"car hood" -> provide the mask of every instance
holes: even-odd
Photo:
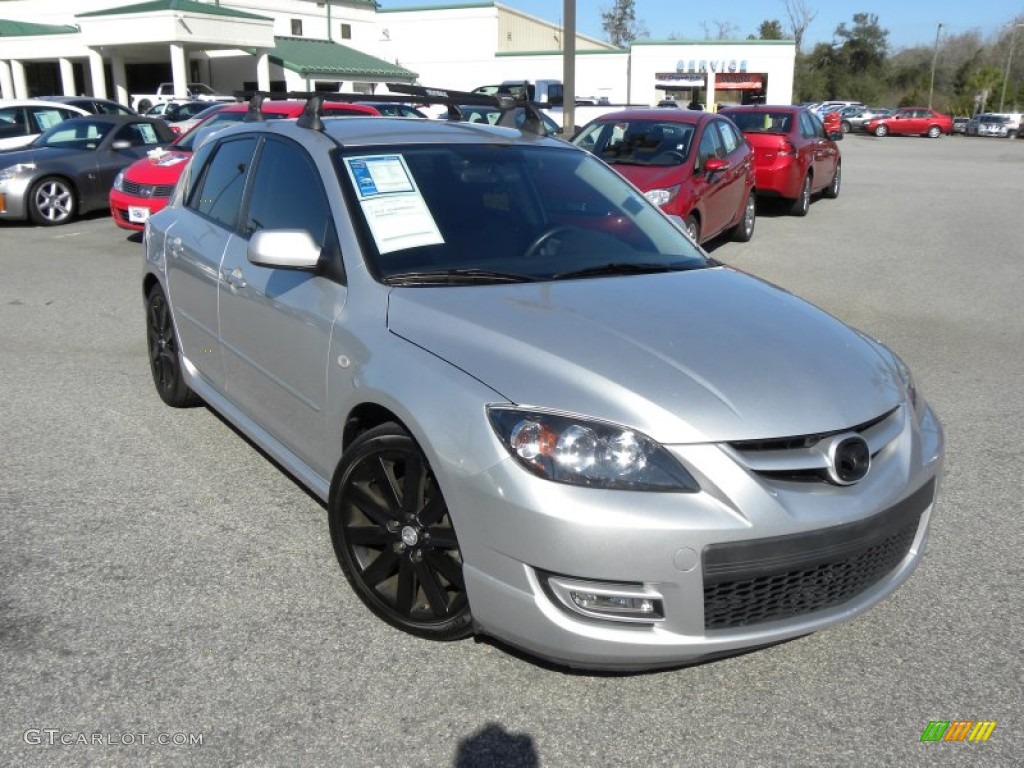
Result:
[[[150,154],[130,165],[124,172],[124,177],[132,182],[147,184],[172,184],[176,183],[191,156],[192,152],[178,151],[172,150],[159,155]]]
[[[394,288],[389,296],[389,330],[467,372],[514,403],[559,410],[630,426],[666,444],[754,439],[811,434],[859,425],[893,408],[904,397],[897,375],[881,347],[817,308],[756,278],[722,267],[680,273],[526,284],[440,288]]]
[[[610,164],[612,168],[643,192],[672,186],[681,183],[688,175],[689,163],[672,166],[661,166],[635,165],[622,163]]]

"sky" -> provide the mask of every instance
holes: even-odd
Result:
[[[851,27],[853,14],[863,12],[877,15],[881,26],[889,31],[890,51],[917,45],[934,46],[938,23],[943,23],[942,35],[955,35],[974,30],[986,37],[994,35],[1016,17],[1024,17],[1024,0],[983,0],[976,4],[970,0],[889,0],[885,3],[860,0],[804,0],[805,7],[816,16],[805,32],[803,50],[808,52],[817,42],[832,42],[835,27],[844,22]],[[739,31],[739,40],[755,33],[760,23],[767,19],[778,19],[786,30],[789,24],[784,0],[719,0],[709,3],[682,4],[679,0],[635,0],[636,16],[651,32],[650,39],[665,39],[673,33],[682,38],[703,39],[705,35],[701,22],[706,22],[712,36],[716,36],[721,22]],[[576,0],[577,32],[605,40],[601,22],[601,11],[612,7],[614,0]],[[498,0],[501,4],[555,23],[561,23],[564,0]],[[405,7],[450,6],[459,5],[462,0],[380,0],[381,7],[392,10]]]

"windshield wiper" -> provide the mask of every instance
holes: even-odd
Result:
[[[413,271],[395,274],[386,278],[384,282],[390,285],[453,285],[477,283],[518,283],[533,282],[537,279],[532,276],[506,272],[476,269],[450,269],[444,270]]]
[[[609,275],[628,275],[651,274],[686,270],[704,267],[703,263],[692,265],[678,263],[646,263],[612,262],[556,274],[552,275],[551,279],[557,280]]]

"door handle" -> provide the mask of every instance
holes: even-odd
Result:
[[[225,269],[223,272],[223,276],[225,280],[233,290],[244,288],[247,284],[243,274],[240,268],[237,267],[230,271]]]

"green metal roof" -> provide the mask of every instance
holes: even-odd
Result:
[[[416,78],[418,74],[381,59],[331,41],[305,38],[275,37],[275,48],[269,52],[270,59],[281,66],[304,76],[314,76],[320,74],[353,76],[394,77],[405,79]]]
[[[0,19],[0,37],[36,36],[41,35],[66,34],[76,34],[80,31],[77,27],[68,25],[56,25],[42,24],[11,20]]]
[[[273,19],[209,3],[202,3],[195,0],[153,0],[145,2],[78,14],[75,18],[80,18],[167,11],[178,11],[216,16],[273,21]]]

